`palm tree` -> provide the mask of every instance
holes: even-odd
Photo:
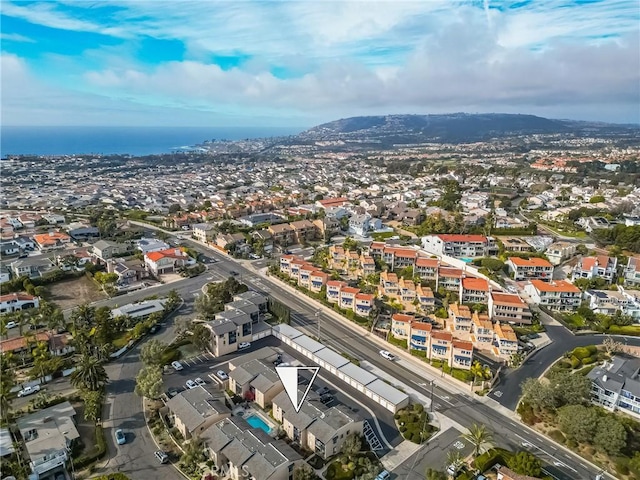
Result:
[[[98,358],[87,354],[83,354],[80,360],[70,378],[71,384],[76,387],[84,388],[90,391],[98,391],[102,386],[108,382],[108,376],[102,363]]]
[[[474,449],[473,454],[474,459],[478,457],[480,454],[483,446],[491,442],[492,440],[492,434],[487,430],[485,425],[473,424],[468,433],[460,435],[461,437],[467,441],[472,445]]]
[[[472,365],[470,371],[474,375],[474,379],[471,385],[471,389],[473,390],[473,387],[477,381],[478,378],[482,378],[483,382],[491,377],[491,370],[487,365],[483,366],[480,362],[476,360]]]
[[[464,463],[462,456],[458,450],[449,450],[447,454],[447,463],[448,467],[447,470],[448,472],[452,471],[457,473],[457,472]],[[451,474],[450,477],[454,477]]]

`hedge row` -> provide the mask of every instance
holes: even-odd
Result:
[[[498,463],[505,465],[508,463],[508,459],[512,456],[512,453],[503,449],[495,448],[489,450],[481,455],[477,457],[474,463],[475,468],[482,472],[486,471],[494,465]]]
[[[97,425],[95,429],[95,447],[92,452],[84,454],[73,462],[75,469],[82,469],[87,467],[103,457],[106,452],[106,442],[102,426]]]

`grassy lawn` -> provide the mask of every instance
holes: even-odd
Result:
[[[355,475],[355,471],[352,469],[345,470],[340,462],[337,461],[330,464],[327,468],[327,470],[325,475],[328,480],[352,480]]]
[[[405,339],[399,339],[395,338],[392,334],[390,334],[388,340],[390,344],[397,346],[406,350],[408,347],[407,340]]]
[[[617,334],[633,336],[640,336],[640,325],[636,325],[618,326],[614,325],[609,328],[607,333],[613,334]]]
[[[576,313],[569,315],[566,316],[566,321],[571,324],[577,327],[582,327],[586,325],[585,319],[580,315]]]
[[[129,331],[125,331],[118,337],[114,339],[112,343],[116,349],[117,350],[121,349],[122,348],[127,345],[131,338],[131,332]]]
[[[410,408],[400,409],[394,416],[397,427],[405,439],[415,443],[420,444],[427,440],[437,429],[428,423],[428,414],[421,404],[415,404]]]

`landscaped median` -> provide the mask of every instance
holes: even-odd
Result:
[[[425,410],[423,404],[414,404],[406,408],[400,409],[394,416],[396,426],[404,438],[414,443],[421,444],[428,440],[438,429],[429,423],[429,414]]]

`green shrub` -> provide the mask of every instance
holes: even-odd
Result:
[[[570,364],[572,369],[575,369],[579,367],[582,363],[580,359],[574,356],[573,355],[570,359]]]
[[[594,355],[587,357],[582,360],[582,364],[585,365],[593,364],[594,363],[598,360],[598,356],[597,355]]]
[[[103,430],[101,426],[95,426],[95,439],[96,441],[94,450],[83,455],[74,461],[74,468],[79,469],[85,468],[87,467],[104,456],[106,452],[106,443]]]
[[[491,449],[486,452],[475,459],[474,464],[475,468],[483,472],[489,469],[497,463],[503,464],[503,465],[507,464],[510,457],[511,453],[505,450],[496,448],[495,449]]]
[[[421,404],[414,404],[413,408],[416,413],[418,414],[422,414],[424,410],[424,406]]]
[[[583,359],[588,357],[592,354],[587,347],[576,347],[572,352],[572,356],[579,359]]]
[[[407,431],[407,427],[404,425],[403,425],[399,427],[399,431],[403,433]]]

